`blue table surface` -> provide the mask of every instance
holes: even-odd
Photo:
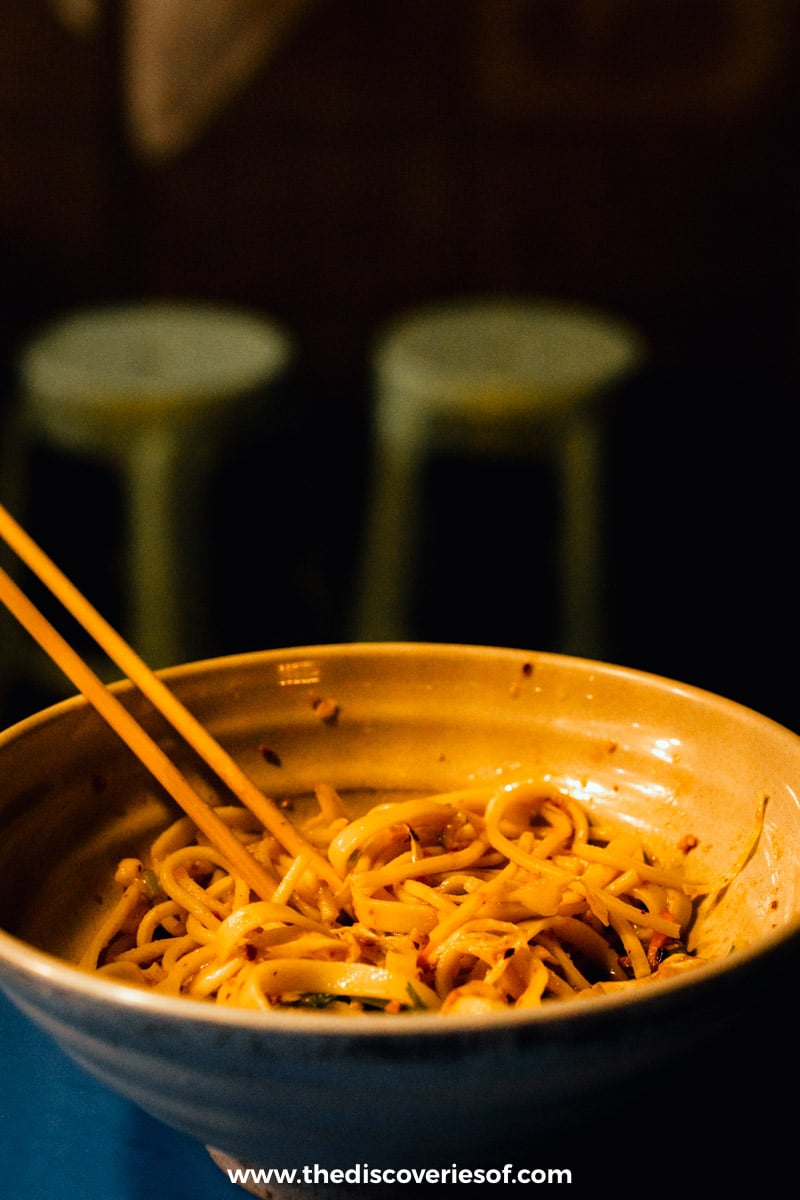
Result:
[[[10,1200],[139,1200],[230,1200],[247,1194],[234,1188],[201,1144],[162,1125],[91,1078],[0,994],[0,1193]]]

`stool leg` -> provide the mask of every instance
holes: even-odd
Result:
[[[562,523],[559,551],[560,560],[559,575],[563,652],[587,657],[603,658],[605,644],[603,524],[603,438],[598,422],[587,414],[576,414],[563,440],[560,459]]]
[[[419,502],[419,454],[416,439],[410,438],[401,443],[386,439],[380,442],[374,457],[372,471],[372,490],[367,510],[365,550],[358,586],[354,638],[361,641],[382,641],[403,640],[409,636],[410,609]]]
[[[12,412],[10,416],[0,424],[0,500],[13,516],[19,517],[23,487],[21,480],[21,468],[23,460],[22,441],[16,414]],[[5,607],[0,606],[0,714],[7,700],[7,692],[14,678],[16,670],[16,649],[20,631]],[[17,562],[3,542],[0,546],[0,565],[13,579],[17,574]]]
[[[187,628],[188,612],[199,584],[197,563],[198,499],[208,471],[201,452],[193,453],[191,444],[170,431],[155,429],[140,436],[128,451],[126,466],[129,490],[129,541],[127,579],[130,610],[130,638],[138,653],[155,669],[188,660],[195,630]]]

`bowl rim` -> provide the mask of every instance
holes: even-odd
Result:
[[[535,1008],[471,1014],[410,1013],[401,1015],[372,1012],[342,1017],[306,1010],[253,1010],[160,993],[92,973],[35,946],[0,927],[0,988],[14,1003],[21,992],[18,981],[27,978],[54,991],[68,994],[96,1007],[113,1006],[125,1012],[142,1012],[161,1021],[244,1031],[249,1034],[277,1034],[334,1040],[385,1038],[441,1038],[449,1035],[539,1027],[555,1032],[593,1024],[634,1005],[637,1014],[715,989],[723,981],[752,969],[758,963],[778,952],[800,934],[800,915],[742,950],[705,964],[701,969],[633,989],[597,995],[585,1002],[547,1002]],[[553,652],[470,644],[429,642],[356,642],[312,644],[215,656],[158,670],[156,674],[167,683],[204,671],[213,672],[291,657],[335,657],[344,655],[378,658],[386,654],[435,657],[462,656],[518,659],[521,655],[539,664],[567,666],[580,672],[636,681],[737,715],[772,730],[774,735],[800,743],[800,736],[770,717],[725,696],[657,673],[603,661]],[[20,719],[0,732],[0,747],[73,711],[92,707],[80,693],[59,701]],[[134,693],[136,688],[128,679],[120,679],[109,686],[117,693]]]

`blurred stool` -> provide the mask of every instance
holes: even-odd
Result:
[[[23,348],[19,364],[20,393],[4,471],[5,503],[24,526],[31,499],[30,459],[36,445],[45,444],[69,455],[84,455],[110,468],[120,485],[124,513],[120,548],[97,544],[98,564],[119,552],[124,594],[123,632],[147,662],[156,668],[187,660],[196,641],[193,623],[203,596],[204,561],[203,494],[227,437],[241,431],[263,400],[263,392],[288,369],[293,352],[289,335],[270,319],[243,310],[188,302],[173,303],[153,301],[72,313],[46,328]],[[64,494],[57,502],[69,508],[71,498]],[[57,561],[59,548],[44,546]]]
[[[362,640],[401,640],[410,636],[411,591],[421,523],[422,468],[432,452],[452,450],[505,455],[549,455],[556,468],[559,513],[557,594],[561,646],[565,652],[601,657],[603,650],[603,394],[635,370],[644,353],[640,337],[624,323],[596,310],[542,300],[479,298],[413,310],[398,317],[379,333],[373,356],[375,399],[371,484],[366,517],[366,545],[358,587],[355,636]],[[510,583],[516,568],[506,563]]]

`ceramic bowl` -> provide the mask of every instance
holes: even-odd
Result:
[[[446,1163],[507,1163],[511,1147],[581,1119],[606,1096],[683,1055],[746,1010],[797,939],[800,907],[800,738],[761,715],[696,688],[621,667],[548,654],[465,646],[369,644],[269,651],[186,665],[163,674],[178,695],[270,795],[307,791],[321,776],[342,789],[446,789],[467,783],[535,778],[637,828],[651,848],[692,835],[692,870],[718,882],[735,875],[693,933],[693,948],[716,959],[706,968],[666,983],[590,1000],[504,1014],[396,1017],[386,1014],[340,1018],[324,1013],[263,1014],[157,995],[85,973],[70,964],[96,893],[107,885],[115,860],[166,823],[172,806],[127,749],[80,698],[61,703],[14,726],[0,737],[0,983],[11,1000],[90,1073],[158,1119],[199,1139],[223,1167],[235,1163],[282,1168],[315,1163],[344,1173],[356,1164],[408,1169]],[[122,684],[122,700],[193,778],[203,782],[203,770],[137,692]],[[271,1186],[260,1195],[364,1195],[343,1176],[335,1188]],[[337,721],[321,721],[310,700],[312,693],[335,701]],[[279,750],[280,766],[262,753],[265,742]]]

